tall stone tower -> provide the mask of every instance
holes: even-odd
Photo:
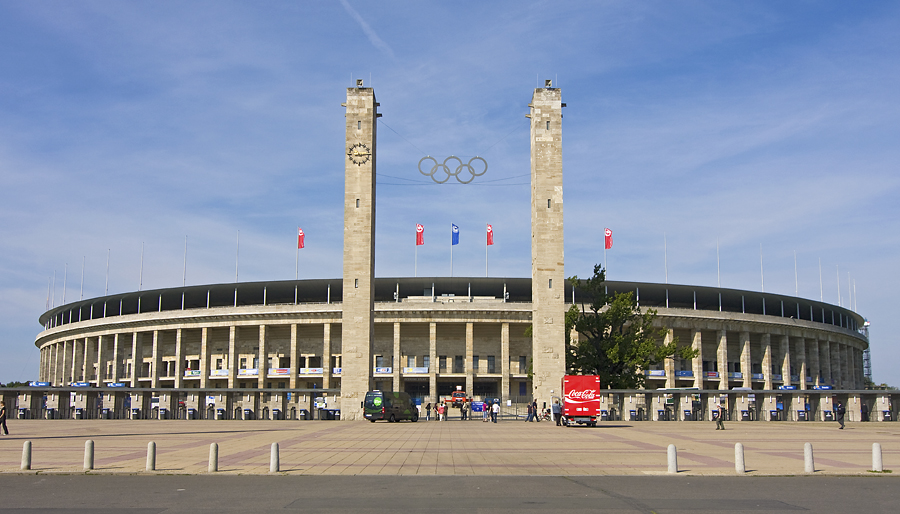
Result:
[[[533,343],[533,393],[537,401],[551,403],[551,396],[561,396],[561,380],[565,372],[565,351],[564,322],[565,310],[564,243],[561,121],[562,117],[561,91],[548,80],[545,88],[536,88],[530,105],[531,133],[531,184]]]
[[[373,88],[364,88],[361,80],[357,80],[357,87],[347,89],[346,118],[345,194],[343,272],[341,407],[341,420],[363,420],[361,404],[367,391],[372,389],[372,354],[374,331],[373,307],[374,301],[375,180],[376,176],[376,121],[379,116]]]

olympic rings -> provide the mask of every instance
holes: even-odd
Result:
[[[471,183],[475,177],[484,175],[488,169],[488,165],[484,159],[477,156],[470,159],[467,164],[457,157],[452,155],[444,159],[443,163],[439,163],[436,159],[430,156],[423,157],[418,164],[418,169],[423,175],[431,177],[435,182],[441,184],[447,182],[451,176],[456,178],[458,182],[465,184]],[[429,159],[433,164],[428,172],[422,170],[422,163]],[[466,179],[460,175],[465,170],[471,176]],[[441,178],[437,170],[441,170],[446,176]],[[455,161],[456,165],[451,172],[452,162],[450,161]],[[472,165],[476,161],[480,161],[480,164]],[[451,162],[451,166],[448,166],[448,162]],[[480,168],[480,172],[475,170]]]

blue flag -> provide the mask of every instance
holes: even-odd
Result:
[[[451,224],[452,240],[452,245],[458,245],[459,243],[459,228],[456,224]]]

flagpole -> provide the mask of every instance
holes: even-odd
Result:
[[[141,253],[140,261],[139,282],[139,292],[142,288],[142,278],[143,262],[144,246],[144,242],[142,242],[142,246]]]
[[[485,277],[488,277],[488,250],[489,246],[487,243],[487,237],[486,237],[485,241],[486,243],[485,248],[486,254],[485,252],[486,258]],[[487,225],[486,227],[486,232],[487,230]]]
[[[236,260],[235,279],[235,283],[239,282],[238,281],[239,259],[239,230],[237,231],[236,244]]]
[[[418,244],[416,244],[415,247],[415,251],[414,270],[414,277],[417,277],[417,252]]]
[[[66,293],[67,285],[66,287],[67,281],[67,263],[65,263],[64,272],[63,296],[62,301],[62,305],[65,305]]]
[[[83,260],[81,274],[80,296],[80,301],[83,300],[83,292],[84,274],[85,260],[85,256],[83,256]],[[849,278],[849,273],[848,276]]]
[[[820,301],[824,301],[824,293],[823,286],[822,273],[821,262],[821,258],[818,259],[819,263],[819,267],[820,289]]]
[[[760,255],[761,277],[761,292],[764,292],[764,281],[763,260],[762,245],[760,242]]]
[[[187,240],[187,234],[185,237],[184,251],[183,266],[183,288],[186,284],[186,262]]]
[[[667,240],[665,232],[664,234],[664,256],[665,278],[665,283],[668,284],[667,260]]]
[[[795,280],[795,296],[799,296],[799,287],[798,276],[797,263],[796,250],[794,250]]]
[[[105,289],[104,296],[108,296],[108,289],[109,267],[110,249],[108,249],[108,253],[106,267]]]
[[[716,241],[717,245],[716,250],[717,248],[717,287],[721,288],[720,271],[720,261],[719,244],[719,240],[717,237]]]
[[[451,222],[451,234],[450,255],[450,276],[452,279],[453,273],[453,261],[452,257],[453,253],[453,225]]]

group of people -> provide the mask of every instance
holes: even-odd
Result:
[[[434,411],[435,419],[439,421],[446,421],[449,413],[450,406],[445,402],[437,402],[433,405],[429,402],[424,406],[425,414],[425,421],[431,421],[432,411]],[[499,416],[500,408],[499,401],[495,399],[494,404],[485,403],[483,411],[483,421],[487,422],[492,420],[495,424]],[[461,420],[465,421],[469,419],[470,406],[467,402],[463,402],[460,406]]]
[[[563,426],[566,422],[562,415],[563,413],[562,406],[558,400],[554,400],[547,414],[552,414],[552,418],[543,415],[538,408],[536,400],[533,400],[528,406],[526,421],[527,422],[541,421],[542,417],[555,420],[557,426]]]
[[[845,417],[846,409],[841,401],[836,401],[834,408],[835,419],[840,424],[839,429],[844,429],[845,425]],[[724,403],[720,403],[717,408],[717,415],[715,416],[716,430],[725,430],[724,421],[726,414],[726,408]]]

